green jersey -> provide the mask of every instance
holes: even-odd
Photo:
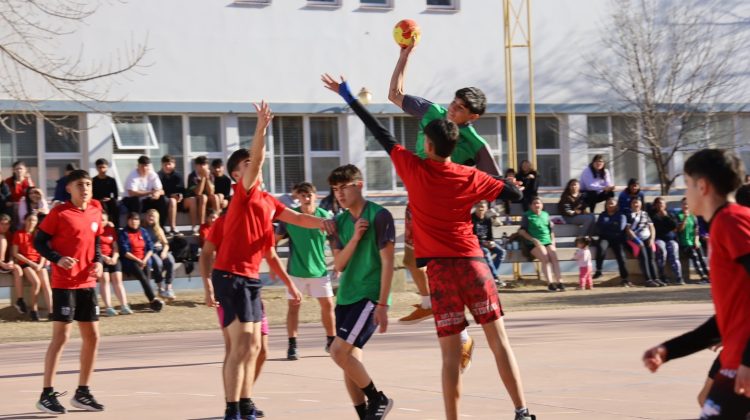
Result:
[[[476,131],[472,125],[468,124],[459,128],[459,140],[454,150],[451,155],[451,160],[455,163],[472,166],[476,164],[476,157],[480,151],[487,148],[487,143]],[[422,160],[426,158],[424,147],[424,129],[427,124],[436,119],[445,119],[448,110],[437,104],[432,104],[429,107],[420,122],[416,146],[416,153]]]
[[[367,201],[360,216],[369,222],[368,228],[360,240],[346,267],[339,277],[339,286],[337,294],[337,305],[344,305],[353,304],[365,298],[378,303],[380,298],[381,276],[382,265],[381,261],[380,250],[390,242],[395,242],[395,227],[391,213],[380,205]],[[334,242],[334,247],[339,250],[344,248],[351,239],[354,233],[354,228],[357,221],[347,209],[335,218],[338,236]]]
[[[528,232],[531,236],[539,241],[543,245],[549,245],[552,243],[551,236],[551,227],[549,214],[543,210],[538,215],[530,210],[524,214],[521,224],[521,227]]]
[[[684,229],[678,234],[679,240],[680,245],[694,247],[695,245],[695,241],[697,225],[697,217],[691,214],[687,217],[683,212],[677,213],[677,217],[680,222],[685,224]]]
[[[327,270],[325,256],[326,234],[319,229],[310,229],[288,224],[283,224],[289,239],[289,246],[290,252],[287,270],[290,275],[303,278],[318,278],[327,276]],[[322,218],[327,218],[331,217],[331,213],[318,206],[312,215]],[[301,212],[301,207],[292,209],[294,211]]]

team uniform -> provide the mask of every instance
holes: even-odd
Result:
[[[357,220],[362,219],[369,221],[369,227],[361,238],[346,267],[340,275],[335,311],[337,336],[355,347],[362,348],[371,337],[377,327],[374,322],[374,310],[380,298],[381,277],[382,267],[380,251],[390,243],[395,242],[395,227],[392,215],[387,209],[367,200],[358,219],[347,210],[336,217],[337,236],[333,241],[332,248],[339,250],[343,249],[353,236]]]
[[[40,225],[39,230],[50,236],[49,245],[54,254],[50,261],[56,263],[63,255],[77,259],[71,270],[67,270],[53,263],[51,281],[53,302],[52,321],[69,322],[75,320],[81,322],[93,322],[99,319],[99,310],[95,289],[97,278],[92,270],[100,251],[96,249],[97,237],[102,235],[101,216],[102,210],[97,201],[91,201],[84,211],[69,202],[54,207]]]
[[[219,247],[211,238],[218,234],[219,229],[214,227],[209,234],[208,240],[217,245],[217,253],[211,278],[216,298],[223,310],[222,327],[227,327],[236,317],[241,322],[261,322],[263,315],[260,292],[262,285],[259,279],[259,269],[263,256],[273,243],[273,219],[287,208],[272,196],[261,190],[258,184],[246,192],[241,182],[236,184],[233,199],[226,214],[221,231],[222,237],[227,236],[232,242],[232,246]]]
[[[278,235],[289,238],[289,247],[290,253],[287,266],[287,271],[295,285],[302,293],[315,298],[333,297],[333,291],[325,260],[326,234],[319,229],[309,229],[280,222],[277,232]],[[333,214],[323,208],[317,207],[312,215],[320,218],[329,219]],[[297,207],[291,210],[301,213],[301,208]],[[287,292],[287,298],[292,299],[291,295]]]
[[[33,236],[25,230],[18,230],[13,236],[13,240],[12,244],[18,247],[18,253],[34,263],[39,263],[42,257],[33,245]],[[18,261],[19,266],[23,269],[29,266],[28,264]]]
[[[100,239],[101,253],[104,256],[111,257],[114,252],[113,244],[117,243],[117,233],[114,227],[110,225],[108,225],[103,228],[103,232],[99,239]],[[103,264],[103,271],[109,273],[121,272],[122,268],[120,259],[118,258],[117,262],[111,265],[107,264]]]

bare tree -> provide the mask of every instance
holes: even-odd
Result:
[[[743,35],[741,26],[728,21],[726,12],[727,2],[656,0],[611,0],[611,14],[602,33],[601,56],[588,60],[592,71],[591,76],[596,86],[608,92],[611,98],[608,104],[612,111],[631,123],[621,124],[620,132],[605,145],[613,147],[617,154],[634,153],[645,156],[647,164],[654,165],[659,177],[662,194],[667,194],[679,175],[670,175],[669,166],[677,154],[707,146],[706,128],[716,126],[716,119],[737,79],[731,67],[737,57],[738,49],[746,46],[738,40]]]
[[[47,117],[38,109],[41,100],[58,99],[74,101],[95,112],[103,102],[113,101],[108,96],[109,84],[131,72],[141,65],[146,51],[145,42],[128,47],[123,52],[117,49],[113,50],[111,56],[103,61],[89,62],[84,59],[83,46],[76,55],[67,55],[61,51],[60,42],[65,37],[73,35],[102,4],[98,1],[74,0],[0,0],[0,98],[15,100],[25,104],[21,110],[49,121],[61,130],[71,129],[56,123],[55,119]],[[10,130],[1,117],[0,123]]]

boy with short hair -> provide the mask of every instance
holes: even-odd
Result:
[[[225,173],[224,165],[222,159],[216,158],[211,163],[211,173],[215,188],[215,192],[221,205],[221,208],[226,208],[231,197],[231,188],[232,190],[231,179]]]
[[[97,175],[92,180],[92,194],[93,198],[99,201],[109,217],[110,221],[114,224],[116,229],[119,227],[120,217],[118,203],[118,196],[119,192],[116,180],[112,177],[108,176],[107,173],[109,166],[109,162],[104,158],[100,158],[95,161],[97,171]]]
[[[681,201],[681,210],[676,216],[679,223],[677,227],[680,251],[688,256],[700,278],[700,284],[709,284],[709,270],[706,264],[705,258],[701,249],[701,243],[699,237],[699,225],[697,217],[691,213],[686,196]]]
[[[691,156],[684,164],[686,196],[690,209],[710,223],[710,252],[709,264],[712,275],[711,292],[716,314],[696,329],[646,351],[642,359],[647,368],[654,373],[664,362],[694,353],[714,345],[721,341],[723,349],[719,357],[721,368],[716,376],[703,407],[700,419],[743,419],[750,416],[750,310],[750,216],[750,209],[730,201],[731,194],[740,187],[744,173],[741,161],[733,152],[719,149],[704,149]]]
[[[183,236],[177,231],[176,224],[176,218],[179,204],[182,203],[186,191],[182,174],[176,170],[176,159],[172,156],[167,154],[162,157],[161,162],[161,169],[158,174],[164,189],[164,193],[168,200],[168,220],[161,223],[167,225],[166,236]]]
[[[337,335],[330,348],[331,358],[344,371],[346,387],[360,419],[372,420],[385,418],[393,405],[393,400],[377,389],[362,363],[363,349],[379,324],[381,333],[386,333],[388,321],[387,313],[390,303],[390,293],[393,271],[395,228],[392,214],[383,207],[365,199],[362,194],[363,178],[359,168],[350,164],[334,169],[328,179],[336,198],[343,208],[347,209],[335,218],[337,233],[332,242],[334,257],[334,269],[340,273],[335,312]]]
[[[302,293],[317,299],[320,305],[321,313],[321,319],[326,335],[326,341],[325,350],[328,352],[335,337],[334,332],[333,291],[326,264],[325,253],[326,235],[318,229],[308,229],[279,223],[276,234],[277,241],[283,238],[289,238],[289,254],[287,270],[296,286]],[[331,213],[317,206],[317,191],[314,185],[308,182],[302,182],[293,187],[294,194],[300,201],[300,206],[293,209],[293,211],[328,219],[332,217]],[[300,305],[291,300],[292,295],[286,295],[289,300],[287,316],[288,345],[287,360],[298,360],[297,341]]]
[[[104,407],[95,400],[89,389],[89,380],[93,371],[99,339],[98,322],[99,310],[95,288],[97,279],[102,273],[101,255],[98,236],[102,234],[101,217],[102,210],[97,201],[92,201],[92,181],[88,173],[82,169],[70,172],[66,189],[71,195],[71,200],[52,209],[39,227],[33,244],[41,255],[53,263],[52,278],[53,306],[52,310],[53,334],[45,359],[44,370],[44,389],[36,406],[39,410],[53,414],[65,414],[67,409],[58,402],[58,397],[64,395],[53,390],[53,381],[64,346],[70,334],[72,320],[77,320],[82,341],[80,360],[79,386],[71,402],[74,407],[89,411],[103,411]]]
[[[451,162],[451,157],[459,137],[457,124],[444,119],[435,119],[424,127],[423,146],[427,159],[422,159],[399,144],[390,132],[353,97],[345,81],[337,82],[327,74],[322,79],[327,88],[341,95],[389,155],[408,192],[412,213],[415,257],[418,266],[426,266],[435,323],[443,358],[442,375],[446,417],[450,420],[457,420],[461,383],[460,369],[462,356],[462,345],[460,334],[468,326],[464,313],[467,306],[476,322],[481,325],[493,353],[499,374],[514,405],[516,420],[534,420],[526,406],[520,375],[502,320],[502,311],[496,287],[473,231],[470,212],[473,205],[482,200],[516,200],[522,197],[513,179],[499,180],[474,168]]]
[[[199,236],[199,226],[205,222],[206,210],[211,202],[214,198],[214,187],[208,166],[208,158],[205,156],[198,156],[193,161],[194,170],[188,175],[187,184],[187,192],[190,198],[185,200],[185,207],[189,210],[191,219],[193,234],[195,236]],[[212,208],[217,208],[213,205]]]

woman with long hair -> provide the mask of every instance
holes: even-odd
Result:
[[[133,313],[127,302],[127,295],[123,284],[122,267],[120,259],[119,248],[117,244],[117,233],[113,223],[109,221],[109,217],[106,212],[102,212],[102,218],[103,232],[100,238],[100,244],[103,267],[102,277],[100,279],[100,292],[105,305],[105,316],[114,316],[119,313],[113,308],[110,287],[110,283],[120,303],[120,310],[119,314],[128,315]]]
[[[121,259],[124,273],[133,276],[139,281],[148,300],[150,308],[155,312],[159,312],[163,306],[163,302],[156,297],[150,284],[148,274],[151,256],[153,255],[153,244],[149,234],[140,225],[140,214],[136,212],[132,212],[128,214],[126,227],[121,229],[118,235],[118,244],[122,257]]]
[[[39,321],[38,308],[37,302],[40,290],[43,294],[47,308],[50,312],[52,308],[52,298],[48,272],[46,268],[47,260],[39,254],[33,245],[34,236],[38,226],[38,217],[32,213],[28,213],[24,220],[24,229],[17,231],[14,235],[12,251],[14,258],[21,268],[23,273],[23,277],[31,284],[32,288],[30,317],[32,321]],[[16,289],[21,289],[18,285]]]
[[[576,179],[571,179],[567,183],[558,203],[558,210],[568,224],[573,224],[581,226],[583,236],[591,236],[593,233],[593,229],[596,219],[594,215],[590,213],[586,204],[580,191],[580,182]]]
[[[37,187],[31,187],[26,190],[25,198],[19,202],[18,213],[19,221],[17,229],[23,229],[25,218],[27,214],[32,213],[36,214],[40,223],[45,216],[49,213],[49,206],[42,190]]]
[[[609,171],[606,167],[603,155],[597,154],[593,158],[590,164],[584,169],[580,178],[580,187],[583,198],[589,208],[590,212],[593,213],[597,203],[602,202],[614,196],[614,185]]]
[[[548,289],[551,291],[565,291],[565,287],[562,283],[561,273],[555,245],[555,237],[549,215],[543,208],[543,203],[539,197],[534,197],[530,203],[530,210],[525,213],[521,222],[521,227],[519,231],[519,235],[528,242],[531,247],[531,254],[539,260],[542,266],[542,270],[548,283]]]
[[[175,299],[175,295],[172,284],[174,276],[175,259],[170,251],[170,247],[165,233],[160,225],[159,214],[156,209],[151,209],[145,212],[145,222],[144,226],[153,241],[154,252],[151,258],[151,266],[153,278],[158,287],[158,293],[160,297],[171,300]]]

